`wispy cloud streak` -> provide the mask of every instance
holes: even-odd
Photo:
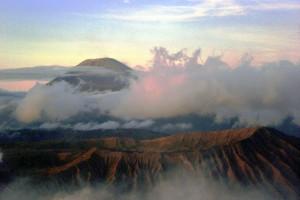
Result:
[[[203,17],[209,17],[213,16],[217,17],[245,15],[255,11],[261,11],[284,10],[300,10],[300,2],[278,2],[262,1],[251,4],[246,5],[234,0],[207,0],[201,1],[193,0],[189,0],[189,5],[159,5],[147,6],[141,9],[126,10],[126,11],[115,10],[105,14],[101,17],[108,19],[122,20],[129,21],[166,21],[170,22],[187,21],[191,21],[196,20]]]

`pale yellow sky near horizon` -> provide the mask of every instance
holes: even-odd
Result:
[[[73,66],[86,59],[93,58],[112,57],[133,67],[137,65],[148,67],[151,59],[151,49],[156,46],[166,47],[172,54],[184,48],[191,53],[197,48],[202,48],[202,60],[205,60],[208,56],[223,55],[223,60],[231,65],[236,65],[244,53],[248,53],[254,57],[254,62],[258,63],[274,61],[285,59],[295,62],[300,62],[300,2],[293,0],[282,1],[276,0],[246,2],[238,0],[222,1],[201,0],[203,1],[187,1],[145,2],[133,1],[129,3],[115,2],[89,1],[84,4],[80,1],[75,1],[71,4],[67,1],[45,1],[41,4],[33,0],[22,2],[14,0],[4,0],[0,6],[0,69],[52,65]]]

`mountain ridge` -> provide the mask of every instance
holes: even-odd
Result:
[[[39,142],[31,143],[30,148],[22,148],[22,153],[17,149],[6,147],[3,151],[5,156],[3,160],[11,173],[31,175],[43,182],[49,180],[70,184],[85,182],[92,183],[107,183],[115,185],[126,185],[127,190],[152,187],[164,177],[170,171],[177,169],[189,172],[194,178],[203,176],[229,184],[238,184],[242,186],[262,186],[268,191],[279,196],[283,199],[300,196],[300,139],[288,136],[272,128],[259,127],[207,132],[183,133],[151,139],[138,139],[122,137],[109,137],[83,140],[72,145],[63,144],[58,146],[54,144],[43,146]],[[19,170],[20,162],[23,168]]]

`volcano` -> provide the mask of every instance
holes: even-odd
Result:
[[[96,59],[88,59],[83,61],[69,71],[62,75],[49,82],[49,86],[50,85],[56,84],[64,81],[79,89],[81,91],[93,92],[94,91],[117,91],[128,87],[130,80],[134,78],[134,74],[133,70],[124,64],[114,59],[110,58],[98,58]]]
[[[126,65],[115,59],[111,58],[98,58],[96,59],[88,59],[83,61],[77,65],[77,67],[86,66],[95,67],[99,67],[118,72],[122,72],[125,73],[132,70],[131,68],[130,68]]]
[[[224,182],[228,185],[235,184],[246,186],[262,187],[267,191],[282,199],[298,198],[300,194],[300,139],[290,136],[271,128],[260,127],[256,128],[231,129],[222,131],[208,132],[179,133],[174,135],[146,138],[137,138],[129,133],[121,137],[108,135],[104,137],[83,138],[70,141],[60,139],[32,142],[8,142],[0,144],[4,155],[1,167],[1,180],[11,180],[19,176],[33,177],[43,182],[53,180],[61,184],[72,184],[81,182],[119,184],[126,184],[126,190],[140,189],[152,187],[158,182],[171,170],[175,169],[185,171],[196,177],[204,176],[214,180]]]

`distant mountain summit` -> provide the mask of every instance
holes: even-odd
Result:
[[[69,83],[69,84],[79,88],[82,91],[117,91],[125,88],[129,86],[130,79],[134,78],[133,74],[134,70],[122,63],[112,58],[99,58],[95,59],[88,59],[83,61],[74,67],[69,71],[61,76],[57,77],[48,84],[52,85],[63,81]]]
[[[102,67],[106,69],[114,70],[115,71],[122,71],[124,72],[132,70],[131,68],[115,59],[105,57],[107,58],[105,58],[87,59],[78,64],[77,67],[85,66],[96,67]]]

